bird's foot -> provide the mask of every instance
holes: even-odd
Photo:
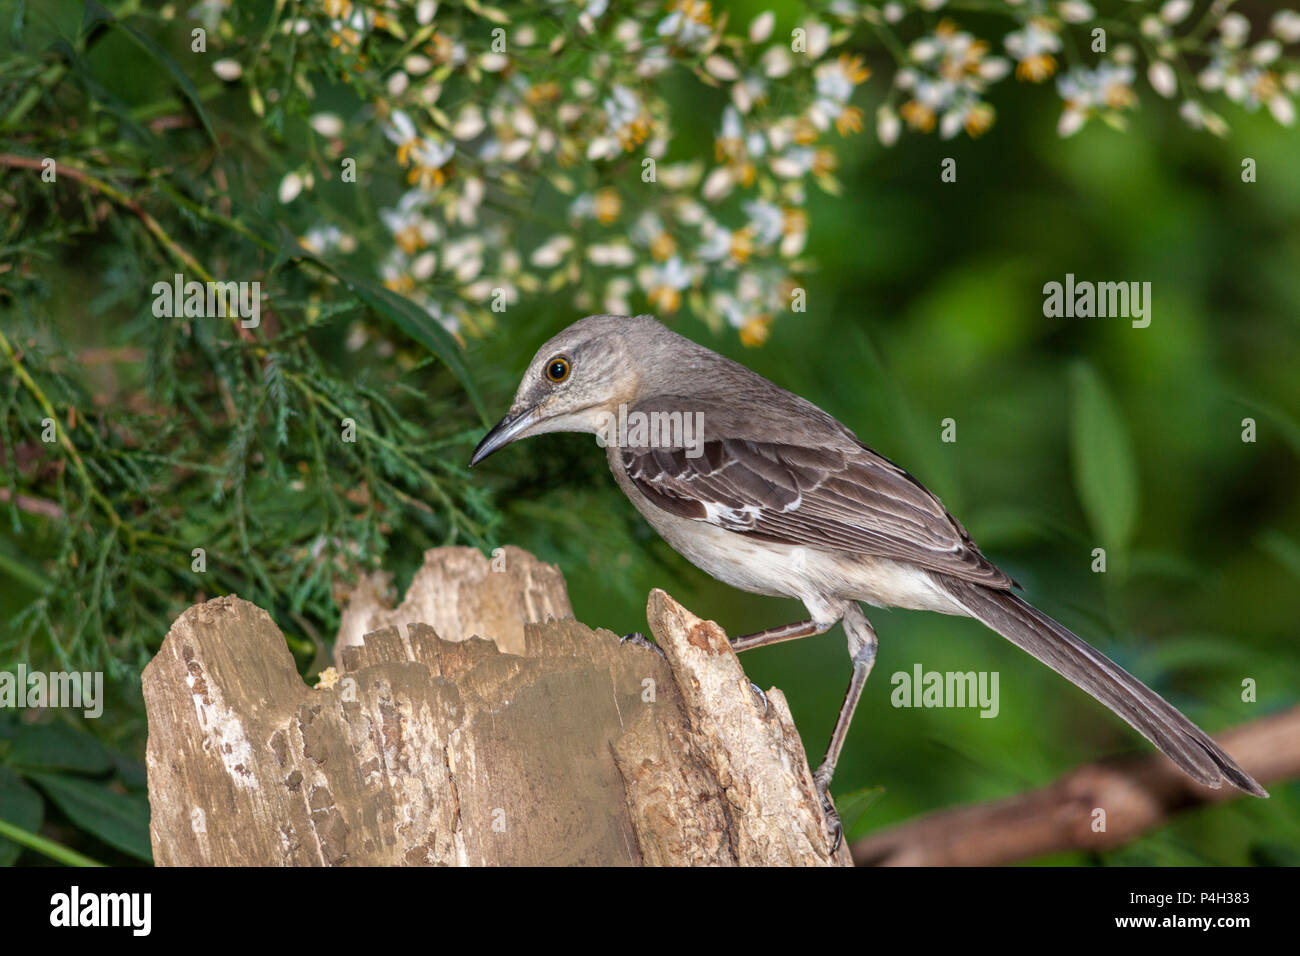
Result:
[[[763,716],[767,717],[769,706],[769,701],[767,696],[763,690],[754,682],[750,680],[749,684],[753,692],[763,704]]]
[[[831,856],[837,851],[843,839],[843,828],[839,815],[830,798],[829,785],[834,768],[827,769],[824,765],[814,772],[814,783],[828,825],[828,829],[831,839]]]
[[[650,641],[638,632],[633,632],[623,636],[620,640],[620,645],[627,643],[631,643],[638,646],[652,650],[662,658],[666,660],[666,656],[662,649],[656,644]]]

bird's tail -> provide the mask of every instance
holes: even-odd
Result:
[[[1110,708],[1157,747],[1194,779],[1211,788],[1220,788],[1225,780],[1238,788],[1261,798],[1269,794],[1205,733],[1168,702],[1066,628],[1012,593],[936,574],[936,581],[970,614]]]

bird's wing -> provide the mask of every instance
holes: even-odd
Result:
[[[689,458],[684,448],[621,447],[621,461],[630,480],[654,505],[679,516],[708,523],[741,534],[789,545],[846,551],[897,560],[995,588],[1009,588],[1013,582],[982,555],[961,524],[949,514],[940,501],[905,471],[860,443],[816,448],[778,442],[737,439],[715,439],[702,442],[702,454]]]

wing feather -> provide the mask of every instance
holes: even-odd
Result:
[[[934,495],[903,470],[860,443],[818,448],[753,439],[714,439],[703,442],[702,454],[688,458],[685,449],[623,447],[619,452],[628,477],[652,503],[674,514],[773,542],[850,552],[902,561],[992,587],[1009,588],[1013,582],[982,555],[966,531]]]

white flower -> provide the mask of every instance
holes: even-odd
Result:
[[[293,201],[301,192],[304,186],[304,180],[297,172],[290,172],[283,177],[278,188],[278,198],[280,203],[287,204]]]
[[[1161,97],[1171,98],[1177,93],[1177,80],[1173,68],[1167,63],[1161,60],[1153,60],[1149,66],[1147,76],[1152,87]]]
[[[704,65],[705,71],[717,79],[729,82],[738,79],[740,74],[734,63],[722,56],[715,53],[706,58]]]
[[[1188,100],[1183,103],[1179,111],[1181,117],[1194,129],[1205,129],[1217,136],[1223,137],[1228,131],[1227,124],[1216,114],[1207,110],[1198,101]]]
[[[1272,63],[1281,55],[1282,49],[1281,45],[1277,40],[1268,39],[1259,42],[1251,51],[1251,59],[1255,64],[1266,65]]]
[[[695,273],[683,260],[680,256],[673,256],[661,265],[644,267],[637,275],[645,289],[660,287],[680,291],[687,289],[693,283]]]
[[[627,315],[633,313],[628,298],[633,288],[632,280],[624,276],[613,277],[606,285],[603,303],[606,314],[615,315]]]
[[[381,209],[379,213],[380,219],[393,236],[396,246],[409,257],[439,239],[441,234],[437,223],[425,215],[424,210],[428,197],[420,190],[416,189],[406,192],[399,201],[397,210]]]
[[[814,20],[806,20],[803,25],[806,39],[805,56],[814,61],[821,59],[830,47],[830,29],[828,25]]]
[[[753,20],[748,30],[749,41],[753,44],[761,44],[767,41],[771,35],[775,24],[775,14],[771,11],[765,11]]]
[[[750,200],[741,205],[748,219],[748,225],[752,229],[756,242],[763,246],[779,240],[784,230],[785,216],[780,207],[765,200]]]
[[[1284,94],[1279,93],[1271,97],[1267,103],[1269,110],[1277,122],[1284,126],[1291,126],[1295,121],[1296,115],[1294,105]]]
[[[1064,0],[1057,7],[1063,20],[1070,23],[1080,24],[1088,22],[1095,17],[1096,13],[1093,7],[1083,0]]]
[[[885,105],[879,108],[877,112],[877,135],[882,145],[889,147],[895,144],[901,132],[901,124],[898,116],[889,106]]]
[[[213,72],[223,81],[231,82],[239,79],[242,75],[242,66],[238,61],[228,58],[224,58],[216,61],[212,67]]]
[[[1250,32],[1250,22],[1242,15],[1232,11],[1223,17],[1218,26],[1224,45],[1230,48],[1237,48],[1244,44]]]
[[[614,242],[605,244],[594,244],[588,247],[587,258],[594,265],[621,268],[631,267],[636,262],[636,254],[632,247],[626,242]]]
[[[461,239],[445,243],[443,247],[443,266],[453,272],[457,281],[463,284],[467,284],[477,278],[482,271],[484,242],[479,236],[468,236]]]
[[[319,225],[313,227],[300,239],[300,243],[306,248],[317,255],[325,255],[346,245],[346,238],[340,228],[334,225]]]
[[[343,132],[343,121],[334,113],[317,113],[310,118],[309,122],[315,132],[328,138],[338,137]]]
[[[418,54],[410,54],[403,60],[403,67],[406,72],[412,75],[420,76],[430,71],[433,67],[433,63],[428,57]]]
[[[1160,18],[1171,25],[1180,23],[1190,14],[1194,5],[1192,0],[1169,0],[1160,8]]]
[[[789,50],[782,46],[773,46],[768,49],[760,59],[763,72],[767,77],[775,79],[786,76],[793,68],[793,61]]]
[[[435,273],[437,266],[437,255],[432,251],[427,251],[418,256],[411,264],[410,270],[412,277],[418,281],[424,281],[428,279]]]
[[[556,235],[549,239],[535,250],[530,257],[530,263],[540,268],[553,268],[558,266],[573,246],[573,239],[565,235]]]
[[[756,102],[764,98],[767,92],[767,84],[765,79],[757,74],[749,73],[731,87],[731,98],[733,103],[739,111],[746,114],[750,112]]]
[[[726,197],[734,187],[734,178],[730,169],[726,167],[718,167],[711,171],[704,183],[701,192],[704,199],[710,202],[717,202]]]
[[[451,131],[455,138],[463,141],[474,139],[486,129],[486,122],[481,109],[477,104],[471,103],[462,107],[453,123]]]
[[[707,5],[687,4],[683,3],[659,23],[656,31],[659,36],[672,37],[679,45],[688,49],[695,49],[701,46],[710,38],[711,30]]]
[[[1293,10],[1285,9],[1275,13],[1270,22],[1270,27],[1274,34],[1286,43],[1293,43],[1300,42],[1300,14]]]

